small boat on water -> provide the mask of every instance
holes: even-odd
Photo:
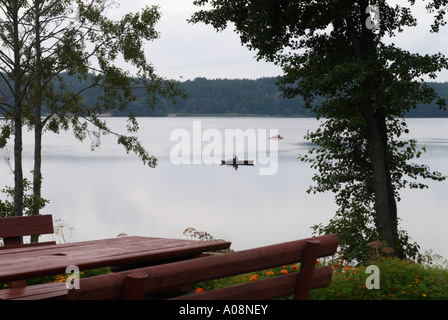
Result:
[[[221,166],[222,165],[254,165],[254,160],[238,160],[236,161],[233,159],[229,160],[222,160]]]
[[[242,165],[253,166],[254,164],[254,160],[238,160],[238,158],[236,155],[233,159],[227,160],[223,160],[221,161],[221,165],[228,165],[235,166]]]

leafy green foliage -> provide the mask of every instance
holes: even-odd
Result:
[[[447,297],[448,275],[447,270],[442,268],[429,266],[409,261],[392,258],[380,258],[374,263],[379,269],[379,289],[367,289],[366,283],[370,274],[366,271],[366,266],[361,265],[356,267],[345,263],[344,261],[338,261],[332,264],[333,274],[332,281],[328,287],[310,291],[310,300],[445,300]]]
[[[117,136],[117,141],[124,146],[127,152],[135,152],[145,164],[152,166],[156,163],[148,154],[134,134],[138,131],[137,121],[131,112],[127,114],[134,125],[126,127],[127,134],[114,132],[97,116],[116,110],[124,115],[130,103],[136,100],[135,92],[139,90],[145,98],[141,105],[151,109],[159,99],[163,98],[174,103],[177,97],[186,97],[176,81],[165,79],[157,75],[154,67],[147,59],[145,51],[146,44],[160,38],[155,26],[161,18],[158,6],[147,6],[139,12],[125,14],[120,20],[110,19],[107,14],[108,8],[113,5],[112,1],[97,0],[89,1],[78,0],[52,1],[33,1],[36,6],[22,12],[23,18],[28,22],[29,28],[24,25],[24,32],[31,41],[23,43],[23,51],[32,53],[36,45],[34,32],[40,28],[39,36],[41,49],[45,54],[40,57],[40,65],[35,64],[38,55],[26,57],[28,61],[26,75],[23,79],[24,89],[24,97],[23,122],[32,128],[36,117],[32,111],[35,98],[33,81],[39,77],[41,81],[43,115],[42,122],[43,128],[57,133],[61,130],[72,130],[75,137],[82,141],[89,136],[94,136],[93,148],[98,147],[100,137],[105,134],[113,134]],[[2,56],[0,68],[2,79],[2,84],[11,90],[1,90],[4,97],[0,102],[5,117],[10,120],[13,115],[8,107],[11,100],[15,99],[11,91],[13,86],[7,71],[8,67],[7,51]],[[7,46],[10,42],[14,30],[7,29],[10,24],[2,22],[1,27],[4,32],[1,44]],[[2,126],[2,142],[9,137],[8,131]],[[127,63],[126,67],[118,67],[118,60]]]
[[[33,196],[32,192],[32,184],[26,179],[24,179],[23,184],[24,188],[24,192],[23,205],[24,215],[32,215],[32,214],[36,207],[40,209],[44,208],[47,203],[48,205],[49,200],[41,198],[37,199]],[[5,217],[12,216],[14,212],[14,200],[15,189],[12,187],[5,187],[0,191],[6,195],[6,200],[0,200],[0,217]]]
[[[448,1],[446,0],[431,0],[426,6],[427,10],[431,13],[435,13],[434,18],[433,25],[432,23],[431,30],[433,32],[439,32],[440,28],[441,27],[446,25],[445,16],[447,14],[448,10]],[[414,2],[415,0],[411,1]]]
[[[184,94],[176,82],[158,76],[145,54],[146,43],[157,39],[159,35],[154,27],[161,17],[158,6],[147,6],[139,12],[126,14],[119,20],[109,19],[108,10],[115,2],[107,0],[44,0],[22,1],[0,1],[1,20],[0,25],[0,75],[1,83],[0,107],[6,122],[1,131],[0,146],[4,146],[10,135],[9,127],[14,127],[14,162],[15,188],[14,215],[23,215],[22,125],[26,125],[35,130],[35,140],[33,189],[36,200],[41,197],[41,148],[42,134],[46,129],[57,133],[61,130],[72,130],[75,137],[82,141],[92,136],[92,150],[99,146],[101,135],[114,134],[127,152],[135,152],[145,164],[154,167],[157,161],[141,144],[135,134],[138,128],[134,114],[129,114],[131,125],[127,125],[127,134],[113,132],[98,116],[111,110],[125,111],[131,101],[136,99],[134,91],[137,87],[145,90],[146,106],[152,107],[161,96],[175,103],[174,98]],[[100,88],[94,101],[85,101],[82,94],[89,94],[92,88]],[[74,88],[69,83],[74,78],[83,83],[82,87]],[[125,63],[126,67],[118,67],[120,61]],[[36,207],[35,215],[40,214]],[[44,105],[46,113],[42,113]]]
[[[321,224],[312,227],[317,234],[336,233],[339,237],[341,249],[343,253],[342,258],[348,261],[364,261],[368,243],[380,238],[376,225],[376,217],[374,207],[374,198],[372,190],[372,175],[367,143],[357,125],[345,120],[329,119],[316,132],[308,134],[306,138],[315,145],[308,154],[302,156],[301,160],[310,163],[311,167],[317,171],[313,178],[315,185],[309,188],[307,192],[334,192],[338,209],[335,216],[326,227]],[[406,123],[399,119],[390,119],[389,126],[390,138],[389,142],[391,174],[396,199],[400,201],[400,190],[405,187],[422,189],[428,187],[419,178],[442,181],[447,178],[438,172],[431,172],[427,166],[410,162],[416,157],[419,158],[424,149],[418,149],[415,140],[403,140],[399,139],[401,132],[407,132]],[[402,250],[403,254],[409,257],[415,257],[418,253],[418,245],[411,242],[409,237],[404,230],[398,230],[399,245],[394,249]]]
[[[315,228],[323,233],[333,229],[342,239],[342,244],[352,256],[361,257],[364,250],[360,244],[377,237],[387,241],[396,251],[399,256],[416,254],[415,246],[409,243],[409,238],[398,231],[398,219],[396,202],[399,198],[399,190],[406,186],[415,187],[425,187],[411,179],[424,178],[439,180],[445,179],[441,174],[432,172],[426,167],[408,163],[414,158],[419,157],[420,151],[416,149],[415,141],[399,141],[407,131],[404,120],[399,120],[419,104],[435,103],[441,109],[446,108],[446,101],[437,95],[434,89],[421,80],[426,75],[435,80],[437,72],[448,67],[448,61],[442,54],[428,55],[414,54],[382,41],[384,35],[394,37],[406,27],[416,26],[417,21],[412,15],[411,8],[404,5],[392,6],[385,0],[335,1],[297,1],[276,0],[272,1],[196,0],[195,4],[201,7],[208,5],[207,9],[200,10],[193,15],[190,21],[194,23],[203,22],[211,25],[219,32],[232,23],[243,44],[256,51],[257,58],[274,62],[282,67],[284,74],[278,81],[284,96],[290,98],[302,96],[306,105],[317,117],[326,119],[317,132],[306,137],[318,147],[310,151],[314,158],[302,157],[303,161],[309,161],[319,174],[312,179],[316,182],[315,192],[334,191],[339,209],[328,228]],[[378,33],[370,30],[366,22],[370,17],[367,9],[372,5],[379,6],[381,25]]]

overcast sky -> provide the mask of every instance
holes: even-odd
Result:
[[[161,38],[148,45],[147,52],[159,75],[167,78],[184,80],[205,77],[209,79],[224,78],[232,79],[239,78],[245,78],[254,79],[264,77],[276,76],[282,74],[282,70],[272,64],[254,59],[255,53],[240,44],[238,35],[230,29],[222,33],[218,33],[210,26],[202,24],[190,24],[185,21],[199,8],[192,4],[193,0],[116,0],[119,4],[119,13],[124,14],[131,11],[137,11],[148,5],[159,5],[162,17],[156,28],[161,34]],[[419,27],[410,29],[394,38],[393,42],[403,49],[424,54],[430,54],[441,52],[448,55],[448,26],[442,28],[439,34],[430,34],[429,29],[431,22],[431,17],[421,5],[415,12],[416,17],[419,18]],[[441,82],[448,81],[448,71],[441,72],[435,81]]]

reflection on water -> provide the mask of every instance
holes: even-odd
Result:
[[[51,201],[44,211],[53,215],[55,219],[62,219],[74,228],[71,240],[76,241],[114,237],[120,234],[182,238],[184,229],[191,227],[208,232],[216,237],[232,241],[232,247],[236,250],[312,236],[311,226],[318,223],[326,223],[333,215],[336,209],[332,194],[309,195],[305,191],[312,183],[313,170],[296,158],[301,154],[305,154],[310,146],[303,138],[307,131],[315,130],[320,124],[314,119],[262,118],[140,118],[140,138],[153,155],[159,159],[157,168],[145,167],[135,156],[126,154],[112,136],[103,137],[101,149],[91,153],[89,142],[79,143],[68,132],[57,135],[48,133],[44,135],[43,164],[44,187],[43,196]],[[176,142],[170,141],[171,131],[181,128],[192,131],[192,122],[201,120],[202,129],[213,128],[223,131],[227,129],[277,129],[283,140],[278,141],[278,171],[273,175],[260,175],[257,166],[251,167],[240,166],[237,171],[227,166],[198,164],[192,165],[173,165],[170,160],[170,150]],[[412,239],[420,243],[423,249],[431,249],[448,257],[448,247],[444,231],[448,221],[446,213],[448,188],[447,183],[431,182],[428,190],[404,191],[399,208],[403,228],[408,231]],[[448,174],[448,119],[409,119],[408,123],[413,137],[426,146],[428,152],[420,159],[432,168]],[[25,173],[31,178],[33,144],[32,133],[26,133],[24,149]],[[12,185],[13,176],[5,162],[1,162],[0,171],[1,185]],[[120,131],[125,127],[124,119],[112,117],[108,121],[115,130]],[[8,146],[0,154],[3,159],[9,151],[12,155],[12,147]]]

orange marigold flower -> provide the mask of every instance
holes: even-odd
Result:
[[[272,271],[267,271],[266,274],[266,276],[269,276],[274,275],[274,272]]]
[[[194,293],[200,293],[204,291],[204,289],[199,287],[195,289]]]
[[[291,268],[292,270],[297,271],[298,269],[299,268],[295,265],[292,265]]]
[[[249,279],[250,281],[254,281],[258,280],[258,274],[256,274],[252,275]]]
[[[280,271],[281,275],[285,275],[289,273],[288,272],[286,269],[283,269]]]

